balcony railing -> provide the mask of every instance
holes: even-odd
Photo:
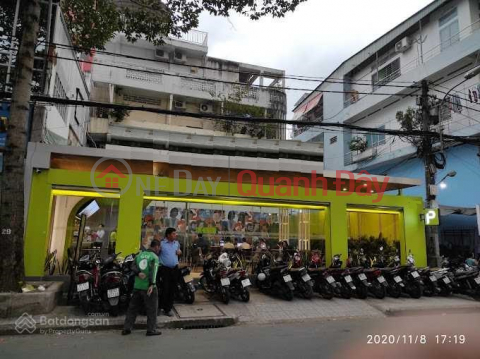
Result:
[[[208,42],[208,33],[196,30],[192,30],[187,33],[180,35],[180,37],[171,37],[177,40],[188,42],[204,46],[207,46]]]

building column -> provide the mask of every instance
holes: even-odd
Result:
[[[119,205],[119,211],[117,227],[117,238],[116,251],[117,253],[122,252],[122,257],[125,257],[130,254],[138,252],[140,247],[142,219],[143,201],[143,195],[136,195],[136,189],[133,184],[127,191],[120,196]]]
[[[331,264],[333,255],[337,254],[341,254],[341,259],[343,262],[344,267],[348,257],[348,224],[347,207],[346,203],[337,200],[331,203],[327,213],[326,224],[326,241],[325,245],[326,265],[328,266]]]
[[[45,260],[49,242],[49,236],[50,220],[52,208],[52,201],[51,186],[48,182],[48,169],[39,173],[33,173],[32,178],[28,212],[28,217],[25,233],[24,254],[25,276],[43,276]]]
[[[425,231],[425,223],[420,218],[420,214],[423,213],[423,204],[414,202],[404,207],[404,212],[399,216],[400,224],[400,233],[399,233],[401,244],[401,253],[404,264],[410,251],[413,254],[415,259],[415,265],[418,267],[423,267],[427,265],[427,249]]]

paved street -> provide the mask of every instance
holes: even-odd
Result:
[[[369,358],[432,358],[439,359],[448,358],[477,359],[480,351],[480,312],[465,314],[449,314],[442,316],[417,316],[310,321],[303,323],[291,323],[278,325],[260,324],[245,324],[221,329],[199,330],[164,330],[162,336],[150,338],[145,336],[143,330],[136,331],[128,337],[122,337],[118,331],[111,331],[88,334],[62,335],[25,335],[0,337],[0,358],[24,358],[49,359],[54,357],[74,359],[79,358],[113,358],[124,359],[160,356],[166,358],[187,358],[192,357],[201,359],[222,358]],[[437,344],[435,335],[465,335],[466,342],[462,344]],[[367,344],[369,334],[374,335],[389,335],[401,344]],[[427,345],[419,344],[424,334]]]

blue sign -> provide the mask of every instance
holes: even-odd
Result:
[[[3,148],[7,147],[6,146],[7,133],[6,132],[4,133],[0,133],[0,149]]]
[[[8,122],[10,115],[10,103],[5,102],[1,102],[3,103],[0,103],[0,150],[4,149],[6,147],[7,133]]]

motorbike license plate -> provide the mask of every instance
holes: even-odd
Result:
[[[88,282],[84,282],[86,283],[77,284],[77,292],[79,292],[84,291],[89,289],[89,284]]]
[[[402,282],[402,278],[398,276],[395,276],[394,279],[396,283],[398,283]]]
[[[366,275],[364,273],[360,273],[359,275],[359,279],[362,280],[362,281],[367,279]]]
[[[480,277],[476,277],[478,278],[475,278],[475,282],[478,284],[480,284]]]
[[[221,281],[221,285],[224,286],[228,286],[230,285],[230,281],[229,278],[222,278]]]
[[[307,282],[307,281],[311,280],[311,277],[307,274],[306,274],[302,276],[303,281]]]
[[[115,289],[111,289],[107,291],[107,297],[110,298],[119,297],[120,295],[120,293],[119,288],[113,288]]]
[[[430,275],[430,280],[433,282],[437,281],[437,278],[436,277],[432,275],[431,277]]]
[[[331,276],[327,276],[329,277],[326,277],[327,282],[331,284],[335,282],[335,279]]]
[[[345,276],[345,281],[348,283],[352,282],[352,277],[350,275],[346,275],[348,276]]]
[[[290,275],[287,275],[283,277],[284,281],[287,282],[291,282],[292,280],[292,279]]]
[[[419,273],[417,271],[413,271],[412,273],[411,271],[411,275],[414,277],[412,278],[418,278],[419,277]]]
[[[450,279],[448,277],[444,277],[443,280],[445,284],[447,284],[451,283]]]
[[[243,281],[242,279],[242,283],[241,281],[243,287],[246,287],[251,286],[251,283],[249,279],[244,279]]]
[[[382,276],[381,276],[377,278],[380,283],[384,283],[386,281],[384,277]]]
[[[184,277],[184,281],[185,283],[189,283],[193,281],[193,277],[189,275],[188,275]]]

